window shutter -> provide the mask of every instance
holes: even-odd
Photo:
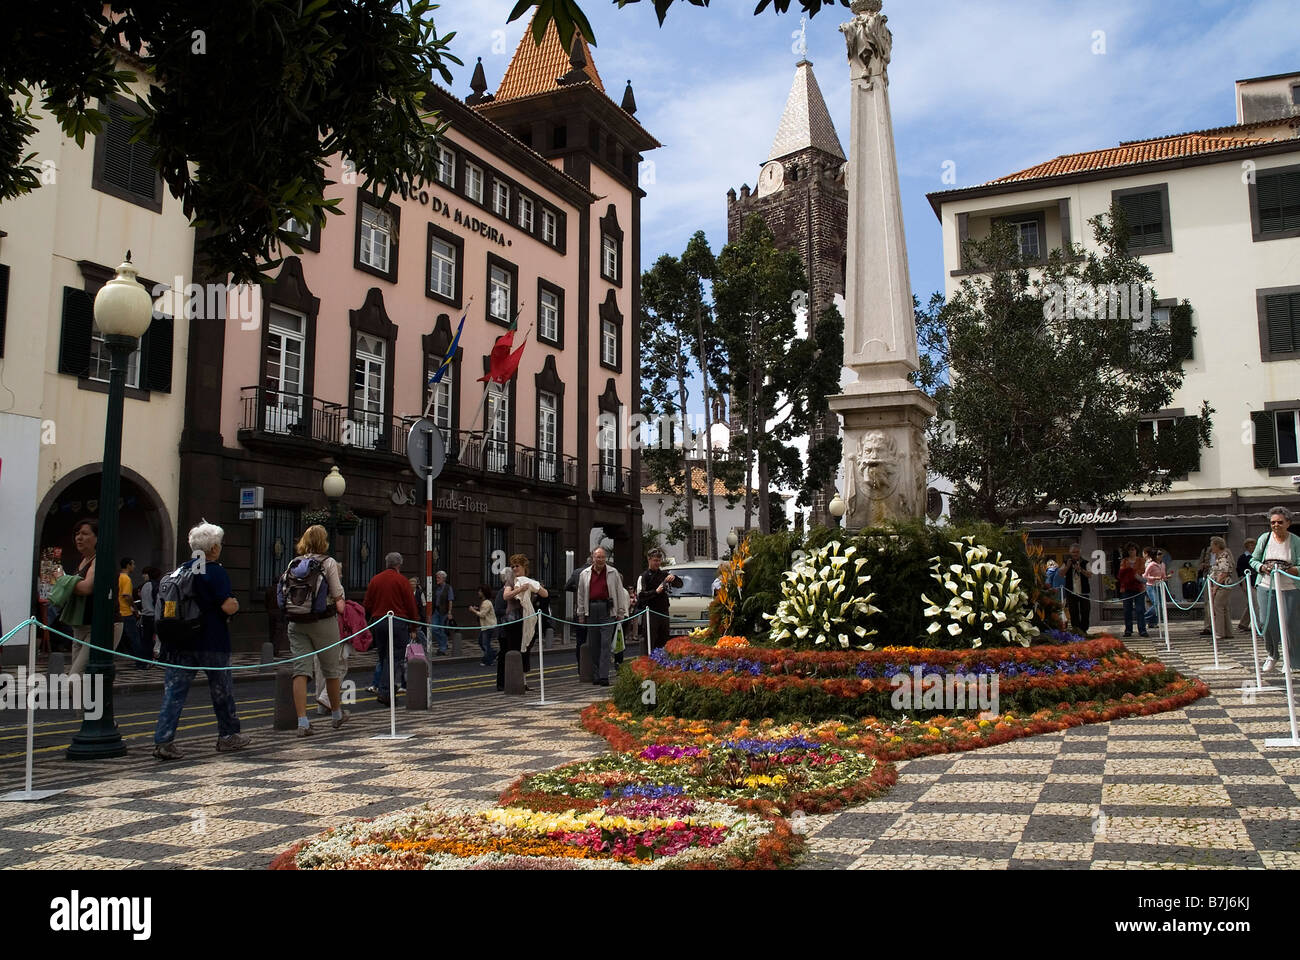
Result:
[[[0,264],[0,358],[4,357],[5,331],[7,315],[7,299],[10,269],[8,265]]]
[[[172,389],[172,380],[174,325],[173,317],[165,316],[155,316],[145,336],[141,359],[142,387],[151,391],[170,393]]]
[[[1261,233],[1269,233],[1300,229],[1300,171],[1260,176],[1257,181],[1257,191]]]
[[[1251,413],[1255,440],[1253,450],[1254,468],[1259,469],[1272,469],[1277,467],[1278,463],[1274,416],[1271,412],[1256,411]]]
[[[91,342],[93,333],[93,302],[89,294],[83,290],[64,286],[61,338],[58,372],[80,377],[88,374]]]
[[[1266,316],[1269,353],[1290,353],[1300,351],[1300,294],[1287,295],[1283,294],[1266,297]]]
[[[1192,309],[1189,303],[1184,303],[1173,306],[1170,311],[1170,327],[1171,343],[1174,359],[1178,361],[1191,361],[1194,357],[1194,329],[1192,323]]]
[[[157,184],[157,174],[153,166],[155,150],[144,142],[130,142],[135,130],[132,120],[135,113],[117,102],[110,102],[107,107],[110,119],[103,134],[106,138],[103,173],[104,180],[145,199],[156,200],[158,195]]]

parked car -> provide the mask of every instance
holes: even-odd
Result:
[[[709,607],[714,597],[712,586],[718,575],[719,561],[705,561],[678,562],[665,567],[681,581],[671,587],[671,612],[670,635],[675,636],[688,634],[694,629],[707,623]]]

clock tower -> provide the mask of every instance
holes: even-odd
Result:
[[[761,165],[755,190],[743,184],[738,195],[734,189],[728,191],[728,241],[737,239],[750,215],[761,215],[780,249],[799,252],[809,279],[808,314],[811,325],[845,290],[848,213],[848,198],[843,172],[846,159],[809,60],[803,59],[796,66],[795,78],[767,160]],[[832,480],[813,501],[812,524],[829,522],[827,505],[834,495]],[[838,417],[826,410],[817,439],[839,432]],[[740,414],[733,405],[733,431],[742,427],[735,419]]]

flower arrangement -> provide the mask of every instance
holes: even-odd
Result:
[[[856,556],[858,548],[835,541],[815,551],[786,574],[782,587],[782,598],[774,614],[762,614],[771,625],[770,640],[781,646],[810,646],[823,649],[870,649],[871,645],[865,641],[879,632],[871,625],[871,618],[881,611],[870,602],[876,597],[869,589],[870,576],[861,574],[868,561]]]
[[[957,562],[945,564],[943,557],[932,557],[932,578],[940,584],[939,601],[932,600],[924,593],[921,599],[929,605],[923,614],[932,621],[927,630],[928,636],[942,638],[945,643],[962,643],[976,650],[986,644],[1028,646],[1039,631],[1032,623],[1032,609],[1028,593],[1021,588],[1021,578],[999,552],[990,559],[991,549],[976,543],[973,535],[951,543],[957,554]]]
[[[745,566],[750,557],[751,537],[747,534],[733,550],[727,562],[721,568],[719,592],[710,608],[710,618],[709,629],[719,635],[725,634],[731,630],[739,613],[744,596]]]
[[[735,649],[744,648],[749,646],[749,642],[745,637],[731,636],[724,636],[719,639],[716,644],[716,649]]]

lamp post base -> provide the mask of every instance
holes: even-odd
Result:
[[[73,739],[66,753],[66,757],[71,760],[91,760],[116,758],[127,755],[127,749],[118,730],[114,730],[100,733],[78,733]]]

